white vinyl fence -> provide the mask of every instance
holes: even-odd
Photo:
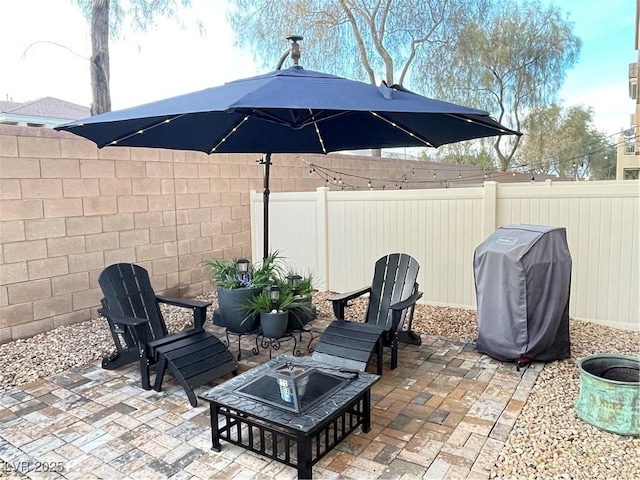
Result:
[[[478,187],[418,190],[378,191],[331,191],[323,187],[314,192],[270,194],[270,250],[280,250],[292,267],[313,273],[319,290],[344,292],[370,284],[374,262],[381,256],[393,252],[405,252],[415,257],[421,265],[419,281],[424,303],[475,308],[476,303],[472,261],[475,248],[499,226],[513,224],[534,224],[566,227],[573,263],[570,311],[572,317],[621,328],[640,330],[640,183],[636,181],[582,182],[548,182],[521,184],[500,184],[490,181]],[[262,192],[251,192],[251,210],[253,259],[262,258]]]

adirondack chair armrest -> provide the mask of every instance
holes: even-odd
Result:
[[[179,306],[187,308],[201,308],[210,306],[213,303],[196,300],[188,299],[179,299],[156,295],[157,300],[160,302],[172,305]]]
[[[367,286],[354,291],[349,292],[342,294],[335,295],[327,298],[327,300],[332,302],[333,310],[335,315],[338,320],[344,320],[344,310],[347,305],[348,301],[359,297],[365,294],[371,292],[371,287]]]
[[[140,354],[140,358],[146,357],[147,329],[144,325],[149,322],[148,319],[131,317],[114,313],[105,308],[99,309],[99,313],[110,321],[110,328],[115,329],[115,324],[131,326],[138,340],[138,349]]]
[[[336,302],[339,301],[347,301],[351,300],[371,291],[371,287],[367,286],[351,292],[340,294],[334,295],[327,298],[328,301]]]
[[[213,303],[188,299],[179,299],[155,295],[158,302],[185,308],[188,308],[192,310],[194,315],[194,327],[197,329],[202,329],[206,318],[207,308]]]
[[[144,318],[137,318],[133,317],[125,316],[111,312],[106,309],[99,309],[98,311],[101,315],[115,323],[135,327],[148,323],[148,320]]]
[[[409,307],[414,304],[423,296],[423,292],[414,292],[410,297],[405,300],[392,305],[391,304],[389,308],[395,311],[401,311]]]
[[[417,301],[423,296],[423,292],[415,291],[412,295],[403,301],[397,303],[390,306],[392,313],[392,317],[393,329],[390,331],[398,331],[402,325],[400,325],[401,313],[406,309],[410,309],[406,320],[408,323],[408,330],[411,332],[413,316],[413,309]]]

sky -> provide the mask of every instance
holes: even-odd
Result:
[[[242,51],[234,46],[233,33],[226,19],[226,0],[192,0],[192,8],[180,12],[181,27],[175,20],[158,19],[155,26],[142,33],[125,29],[121,38],[110,41],[111,84],[112,109],[116,110],[214,86],[268,71],[253,62],[251,52]],[[3,20],[0,30],[0,99],[24,102],[50,96],[87,106],[91,103],[90,78],[88,60],[91,50],[88,24],[73,0],[0,0],[0,16]],[[608,135],[629,128],[634,105],[628,94],[628,64],[637,61],[638,53],[634,50],[635,20],[635,6],[633,0],[554,0],[555,5],[559,6],[574,24],[574,33],[584,41],[578,63],[567,74],[565,83],[559,94],[564,106],[581,105],[593,108],[595,126]],[[205,33],[201,34],[197,27],[198,21],[204,25]],[[288,47],[283,39],[283,52]],[[542,0],[547,4],[553,0]],[[304,54],[301,63],[304,67]]]

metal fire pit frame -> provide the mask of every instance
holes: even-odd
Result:
[[[371,387],[380,378],[376,375],[361,372],[343,388],[337,391],[329,398],[302,413],[289,412],[237,393],[237,388],[290,362],[305,365],[335,375],[352,376],[348,374],[339,373],[337,368],[325,365],[306,357],[301,358],[288,355],[281,355],[238,376],[202,394],[200,398],[210,403],[212,439],[212,450],[220,452],[221,448],[220,439],[297,469],[299,478],[312,478],[312,467],[340,442],[360,426],[365,433],[371,430]]]

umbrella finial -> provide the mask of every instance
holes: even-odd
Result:
[[[300,45],[296,42],[303,40],[303,37],[299,35],[291,35],[285,38],[292,42],[290,49],[285,52],[281,57],[277,65],[276,70],[280,70],[285,60],[290,54],[292,59],[295,66],[299,66],[298,62],[300,58]]]
[[[299,35],[293,35],[286,38],[292,42],[291,49],[291,57],[293,61],[294,66],[298,66],[298,62],[300,58],[300,48],[297,42],[303,40],[303,37]]]

